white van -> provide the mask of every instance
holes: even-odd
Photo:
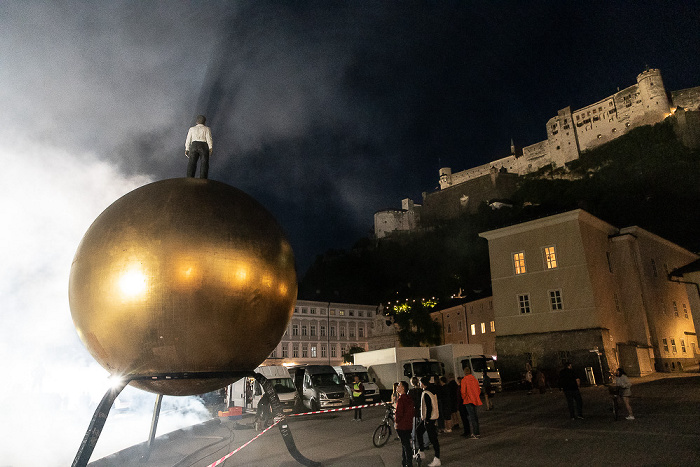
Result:
[[[290,413],[294,411],[297,393],[295,386],[286,367],[282,366],[262,366],[255,369],[255,372],[265,376],[272,384],[279,398],[283,408],[283,412]],[[258,408],[258,404],[264,393],[263,389],[254,378],[242,378],[229,386],[228,391],[228,406],[237,406],[254,411]]]
[[[354,376],[358,376],[364,387],[365,402],[369,403],[380,402],[380,395],[379,388],[376,383],[372,382],[369,377],[367,368],[361,365],[344,365],[333,367],[338,374],[343,379],[348,395],[352,396],[352,385],[354,382]]]

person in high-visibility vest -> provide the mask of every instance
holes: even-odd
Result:
[[[364,404],[364,386],[360,380],[360,376],[356,375],[354,377],[354,381],[352,385],[352,397],[354,406],[360,406]],[[362,412],[361,408],[356,408],[354,412],[354,421],[362,421]]]

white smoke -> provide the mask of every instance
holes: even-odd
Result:
[[[67,466],[76,454],[97,404],[109,386],[108,375],[90,356],[77,337],[68,306],[68,279],[72,259],[82,236],[99,213],[120,196],[150,181],[144,177],[124,177],[110,164],[89,153],[75,154],[59,148],[55,142],[37,142],[20,131],[0,128],[0,159],[5,163],[0,178],[0,250],[3,261],[0,270],[0,370],[4,376],[0,388],[0,412],[3,422],[0,426],[0,464],[14,466]],[[147,439],[155,395],[127,387],[119,401],[130,405],[128,412],[111,412],[92,458],[96,459]],[[210,417],[198,399],[165,397],[158,435],[202,421]]]

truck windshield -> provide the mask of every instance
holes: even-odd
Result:
[[[484,370],[489,371],[497,371],[493,359],[472,359],[472,368],[473,372],[478,373],[482,373]],[[462,364],[464,365],[470,361],[464,360]]]
[[[441,366],[439,362],[413,362],[414,376],[420,377],[427,376],[437,375],[438,376],[442,375],[442,370]]]
[[[353,377],[358,376],[360,380],[360,382],[364,383],[368,383],[369,381],[368,373],[364,372],[360,372],[356,373],[346,373],[345,376],[347,382],[349,383],[353,383],[355,378]]]
[[[311,380],[314,386],[320,387],[324,386],[328,386],[337,385],[341,383],[339,377],[336,373],[330,374],[332,373],[326,373],[322,374],[317,374],[311,375]]]
[[[293,381],[289,378],[277,378],[273,379],[270,379],[270,381],[273,385],[274,388],[277,393],[288,393],[296,391]]]

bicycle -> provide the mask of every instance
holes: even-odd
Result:
[[[391,436],[392,432],[392,427],[394,424],[394,410],[392,405],[388,403],[385,403],[386,409],[387,409],[384,417],[381,423],[375,430],[373,436],[373,443],[375,447],[381,447],[385,445],[388,441]]]

